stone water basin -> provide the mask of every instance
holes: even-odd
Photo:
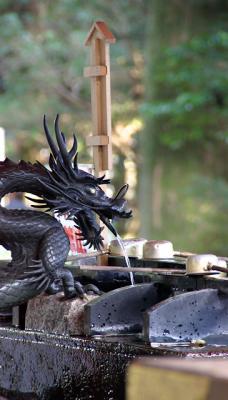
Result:
[[[144,356],[164,357],[223,358],[228,358],[228,346],[198,348],[178,346],[173,347],[161,345],[154,347],[147,343],[139,336],[130,335],[118,336],[97,336],[93,338],[77,337],[72,338],[59,335],[55,335],[33,332],[20,331],[16,329],[0,328],[0,364],[1,368],[0,381],[0,394],[10,400],[101,400],[125,400],[125,378],[127,366],[133,359]]]

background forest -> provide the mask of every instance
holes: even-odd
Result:
[[[142,236],[152,239],[171,239],[176,249],[200,252],[212,252],[228,256],[228,24],[228,0],[108,0],[95,0],[88,2],[77,0],[0,0],[0,124],[6,131],[7,155],[16,160],[21,159],[46,161],[48,155],[42,128],[42,116],[46,112],[50,126],[57,112],[61,112],[63,129],[67,137],[75,130],[80,138],[80,162],[91,162],[91,157],[85,146],[85,138],[91,131],[90,96],[90,85],[88,79],[83,78],[83,67],[89,65],[89,51],[83,44],[93,20],[104,20],[118,40],[111,48],[112,100],[114,167],[114,183],[116,187],[126,181],[130,186],[128,198],[134,213],[134,219],[119,227],[122,233],[131,237]]]

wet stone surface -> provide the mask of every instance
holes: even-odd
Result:
[[[180,294],[164,301],[158,304],[146,311],[145,316],[144,333],[145,339],[154,342],[190,341],[196,339],[204,339],[208,337],[216,337],[228,334],[228,296],[219,292],[215,289],[205,289],[203,290]]]
[[[88,339],[76,338],[69,338],[62,336],[28,332],[21,332],[11,329],[0,329],[0,364],[1,368],[0,381],[0,395],[15,400],[84,400],[124,400],[125,373],[128,363],[135,357],[154,353],[149,346],[131,343],[119,343],[116,337],[114,342],[110,341]]]
[[[166,298],[170,295],[170,290],[168,290],[160,284],[152,283],[145,283],[116,289],[104,294],[101,296],[96,298],[85,306],[85,331],[87,335],[103,334],[141,333],[143,328],[143,313],[151,306],[158,303]]]
[[[217,357],[228,358],[228,347],[204,349],[180,348],[154,348],[140,340],[136,340],[134,336],[125,336],[86,338],[72,338],[65,336],[31,332],[25,332],[14,329],[0,328],[0,394],[10,400],[124,400],[125,382],[125,375],[128,364],[136,357],[147,355],[158,357],[164,356],[189,357]]]

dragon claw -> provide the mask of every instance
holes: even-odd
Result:
[[[84,290],[86,294],[90,294],[101,295],[102,293],[98,287],[92,284],[88,284],[84,286]]]
[[[102,293],[96,286],[92,284],[88,284],[83,286],[79,281],[76,281],[74,284],[74,288],[67,289],[65,293],[65,298],[69,299],[78,297],[87,301],[89,301],[88,295],[101,295]]]
[[[76,291],[76,295],[77,295],[81,298],[83,298],[84,294],[84,291],[83,286],[80,282],[76,281],[74,285],[75,291]]]

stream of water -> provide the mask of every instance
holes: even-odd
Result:
[[[119,245],[121,248],[122,249],[125,260],[126,266],[129,268],[131,268],[130,261],[125,248],[122,240],[120,236],[118,235],[117,234],[116,238],[119,244]],[[131,285],[134,285],[135,284],[134,279],[133,272],[129,272],[130,279],[131,283]]]

